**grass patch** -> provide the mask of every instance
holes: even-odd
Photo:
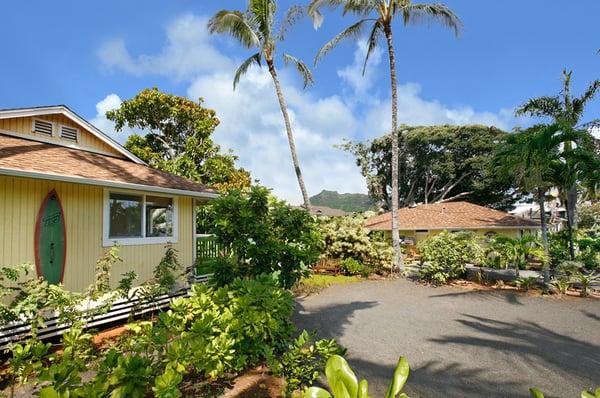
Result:
[[[293,289],[294,294],[299,295],[307,295],[317,293],[332,285],[339,284],[346,284],[358,282],[362,279],[358,276],[332,275],[326,275],[314,274],[307,278],[303,278]]]

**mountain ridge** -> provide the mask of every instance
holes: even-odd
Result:
[[[311,204],[317,206],[324,206],[349,212],[361,212],[375,209],[375,205],[370,199],[368,195],[359,193],[338,193],[337,191],[323,190],[321,192],[310,197]]]

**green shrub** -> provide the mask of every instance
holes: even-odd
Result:
[[[230,248],[234,255],[229,258],[234,263],[231,269],[236,277],[253,278],[262,274],[275,275],[281,287],[289,288],[309,272],[309,266],[317,260],[321,252],[322,239],[317,227],[317,221],[306,211],[292,208],[284,202],[273,199],[266,188],[254,186],[249,193],[233,190],[212,202],[208,216],[210,220],[210,232],[214,234],[218,244]]]
[[[314,341],[315,333],[308,333],[305,329],[288,347],[287,351],[282,355],[281,360],[271,365],[271,370],[277,375],[282,375],[284,378],[284,387],[283,394],[285,397],[290,396],[296,391],[301,390],[312,385],[318,378],[321,372],[323,372],[327,361],[332,355],[344,355],[346,351],[333,339],[325,339]]]
[[[591,270],[600,269],[600,230],[594,229],[585,230],[582,229],[575,231],[573,240],[576,250],[576,254],[575,261],[582,262],[585,267]],[[555,267],[565,261],[570,261],[567,230],[561,232],[549,234],[549,252],[551,265]]]
[[[539,278],[533,277],[521,277],[516,280],[516,282],[517,286],[525,291],[529,291],[531,288],[536,286],[538,279]]]
[[[368,277],[369,268],[353,258],[346,258],[341,261],[340,265],[340,269],[344,274],[349,275],[357,275],[361,274],[362,275],[366,273]]]
[[[465,273],[467,264],[481,265],[484,261],[484,250],[479,238],[473,232],[456,232],[452,233],[446,231],[429,238],[419,244],[419,252],[423,263],[423,267],[419,275],[421,279],[428,281],[435,284],[442,284],[461,276]]]

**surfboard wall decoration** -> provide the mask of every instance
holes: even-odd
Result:
[[[40,207],[37,217],[35,231],[35,260],[37,273],[38,277],[44,277],[49,283],[54,284],[62,283],[63,279],[66,259],[66,228],[64,214],[60,200],[56,191],[52,190],[45,198]]]

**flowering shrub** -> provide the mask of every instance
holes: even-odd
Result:
[[[368,231],[364,226],[365,217],[359,215],[358,216],[329,218],[321,221],[320,228],[321,233],[325,242],[325,248],[322,256],[326,258],[334,258],[345,259],[352,258],[366,266],[376,270],[380,270],[386,268],[390,268],[392,256],[392,251],[391,244],[383,239]]]

